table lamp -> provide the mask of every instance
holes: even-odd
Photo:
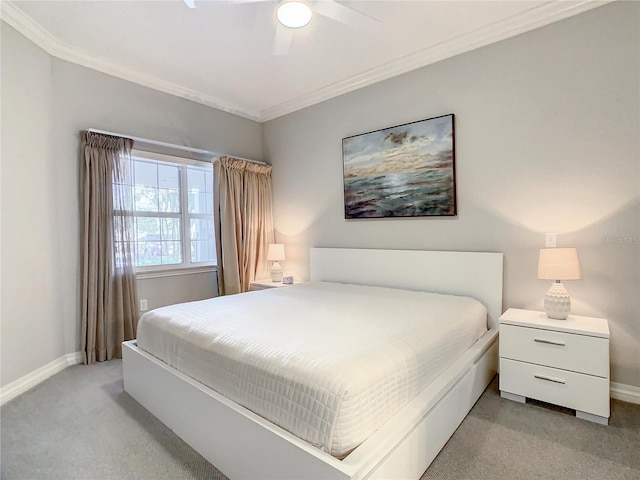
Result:
[[[549,318],[561,320],[565,320],[570,312],[571,304],[569,293],[561,282],[563,280],[573,280],[581,278],[581,272],[576,248],[546,248],[540,250],[537,276],[539,279],[556,280],[547,292],[544,301],[545,310]]]
[[[285,260],[284,245],[282,244],[269,244],[267,256],[267,259],[273,261],[271,269],[271,278],[272,282],[282,282],[283,270],[278,261]]]

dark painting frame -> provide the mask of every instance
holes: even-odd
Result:
[[[345,219],[399,217],[457,216],[455,161],[455,143],[454,114],[449,114],[342,138],[344,199]]]

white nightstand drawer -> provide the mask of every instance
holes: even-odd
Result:
[[[609,417],[609,379],[587,375],[501,358],[500,363],[500,390],[554,404],[561,405],[576,410],[607,418]]]
[[[501,324],[500,329],[500,357],[563,369],[602,377],[609,379],[609,344],[608,339],[583,335],[572,334],[541,329]]]

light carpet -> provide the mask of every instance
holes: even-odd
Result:
[[[1,480],[74,479],[206,479],[221,480],[227,478],[123,391],[121,360],[88,366],[76,365],[65,370],[3,406],[1,410]],[[495,379],[423,476],[421,480],[488,479],[640,479],[640,406],[612,400],[612,417],[608,428],[575,418],[569,411],[536,403],[520,404],[500,398]]]

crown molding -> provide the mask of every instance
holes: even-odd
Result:
[[[616,0],[585,0],[570,2],[554,0],[533,8],[525,12],[474,31],[426,48],[396,60],[335,83],[313,92],[261,111],[261,121],[265,122],[338,96],[426,66],[437,62],[517,35],[552,23],[609,3]]]
[[[0,0],[0,19],[15,29],[49,54],[54,57],[159,91],[179,97],[255,121],[261,122],[260,113],[248,111],[233,103],[165,80],[124,66],[102,57],[88,54],[60,41],[16,6],[9,0]]]
[[[183,98],[242,117],[259,122],[265,122],[350,92],[440,61],[520,34],[607,4],[616,0],[583,0],[571,1],[551,0],[517,15],[465,34],[428,47],[399,59],[392,61],[299,97],[260,111],[250,111],[239,105],[115,63],[107,59],[87,54],[60,41],[8,0],[1,0],[0,18],[52,56],[159,91]]]

